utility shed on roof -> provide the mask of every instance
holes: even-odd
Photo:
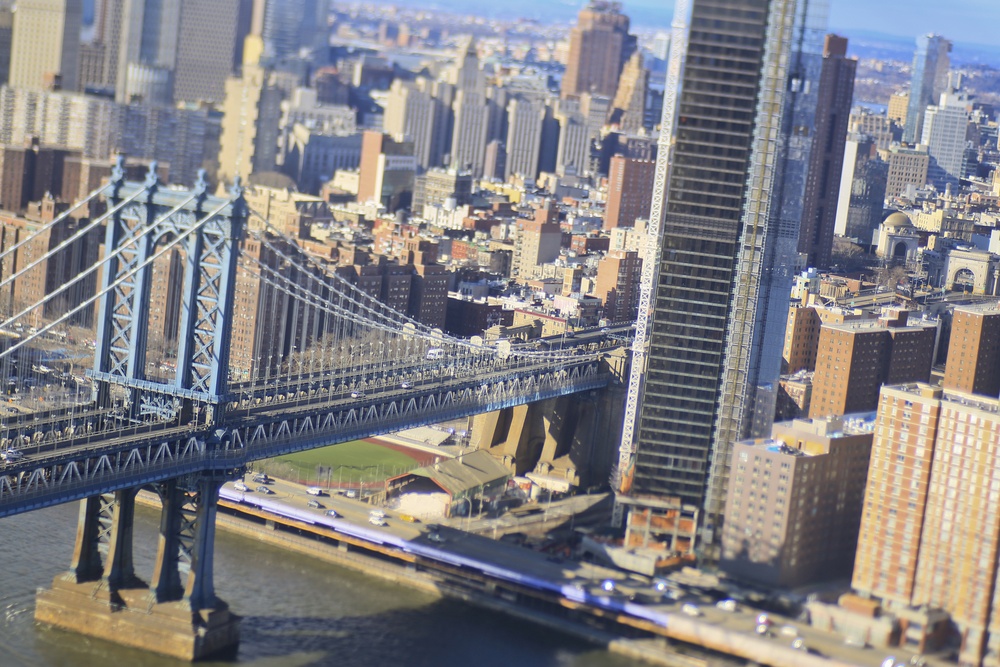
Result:
[[[512,473],[485,450],[476,450],[467,454],[415,470],[387,480],[387,495],[391,497],[405,493],[439,493],[443,490],[450,498],[449,516],[455,512],[467,513],[471,508],[474,500],[480,504],[493,501],[502,496]]]

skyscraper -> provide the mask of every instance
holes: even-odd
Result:
[[[926,107],[921,143],[927,145],[930,161],[928,179],[942,193],[948,184],[957,185],[958,181],[966,175],[966,139],[969,127],[969,109],[972,103],[964,93],[945,93],[940,96],[939,104]]]
[[[938,35],[929,34],[917,37],[917,48],[914,55],[906,121],[903,137],[903,142],[916,143],[921,139],[925,110],[928,105],[936,104],[941,93],[945,90],[950,62],[949,54],[952,47],[951,42]]]
[[[663,198],[653,197],[650,237],[663,225],[659,261],[644,263],[644,293],[639,308],[652,310],[651,322],[641,323],[635,351],[620,461],[626,492],[622,502],[655,507],[666,498],[703,507],[705,545],[716,545],[733,443],[747,436],[753,420],[759,385],[777,382],[788,302],[811,138],[791,131],[795,127],[812,127],[825,19],[814,5],[800,7],[794,0],[695,0],[677,3],[656,176],[662,186]]]
[[[846,142],[840,183],[835,226],[835,234],[857,238],[864,244],[870,244],[873,232],[881,222],[888,174],[888,163],[878,158],[877,145],[873,138],[863,135],[851,134]]]
[[[75,90],[77,83],[82,7],[82,0],[19,0],[14,14],[9,82],[12,87],[43,89],[57,85],[65,90]]]
[[[623,68],[612,105],[611,123],[618,125],[622,132],[629,134],[636,134],[643,128],[646,108],[646,100],[648,92],[649,72],[644,66],[641,52],[636,52],[629,59]]]
[[[604,229],[611,229],[621,226],[630,227],[634,226],[636,218],[648,216],[652,196],[655,173],[655,162],[618,156],[613,156],[610,161],[607,201],[604,222]]]
[[[225,81],[243,60],[244,39],[251,30],[251,0],[184,0],[178,32],[176,65],[174,75],[174,98],[178,101],[202,101],[221,102],[225,97]]]
[[[508,128],[506,146],[505,180],[514,174],[533,179],[537,176],[542,125],[545,114],[544,102],[527,98],[514,98],[508,106]]]
[[[823,62],[819,85],[815,127],[803,206],[802,225],[799,232],[799,252],[805,255],[807,266],[825,268],[830,265],[839,191],[839,182],[843,164],[845,144],[852,101],[857,61],[846,57],[847,39],[834,35],[827,35],[824,45]]]
[[[621,3],[602,0],[593,0],[579,14],[577,26],[571,30],[569,55],[566,70],[562,80],[561,93],[563,97],[572,97],[588,92],[610,97],[614,96],[623,65],[636,49],[635,38],[629,34],[629,19],[621,11]]]

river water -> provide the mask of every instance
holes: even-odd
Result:
[[[261,667],[342,667],[382,665],[422,666],[529,667],[535,666],[624,667],[634,662],[564,635],[456,601],[445,600],[219,530],[216,535],[215,590],[243,618],[242,639],[236,663]],[[52,577],[69,568],[79,504],[72,503],[0,520],[0,664],[4,667],[180,667],[186,663],[33,624],[34,590],[51,585]],[[136,574],[148,581],[155,553],[157,512],[138,506],[135,530]]]

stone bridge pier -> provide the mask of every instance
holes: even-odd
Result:
[[[75,547],[69,571],[56,576],[50,589],[40,589],[37,595],[35,617],[39,623],[190,661],[221,655],[234,655],[239,643],[239,618],[214,594],[213,577],[215,516],[221,480],[198,474],[153,485],[161,501],[159,541],[153,574],[148,584],[136,576],[132,554],[134,508],[137,489],[128,489],[82,499]]]

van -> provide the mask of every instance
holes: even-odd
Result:
[[[431,360],[439,360],[443,359],[445,355],[443,349],[439,348],[432,348],[427,351],[426,355],[426,359]]]
[[[311,486],[306,488],[306,493],[310,495],[317,496],[322,496],[326,494],[323,489],[319,487]]]

